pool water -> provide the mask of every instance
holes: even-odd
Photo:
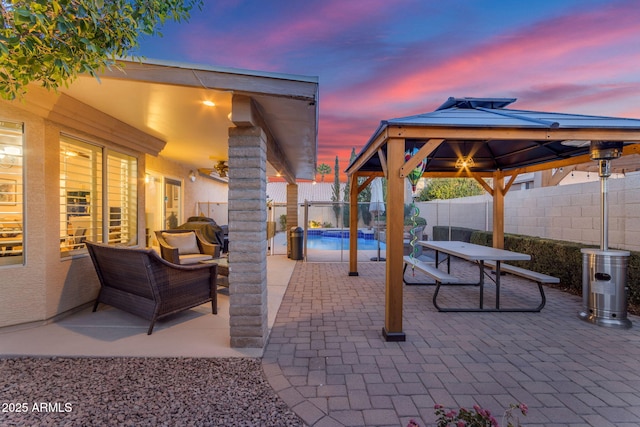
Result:
[[[345,237],[341,238],[337,237],[330,237],[314,235],[308,235],[307,242],[307,249],[326,250],[341,250],[339,249],[348,250],[349,248],[349,238]],[[358,250],[378,250],[378,240],[359,238],[357,240],[357,246]],[[381,242],[380,245],[380,249],[385,249],[385,244]]]

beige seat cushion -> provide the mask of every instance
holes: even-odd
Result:
[[[209,255],[201,254],[185,254],[187,255],[183,255],[179,256],[181,266],[182,265],[197,264],[198,262],[213,259],[213,257]]]
[[[170,246],[177,248],[179,255],[196,254],[200,254],[199,248],[197,244],[196,236],[194,232],[182,233],[171,233],[163,232],[162,236]]]

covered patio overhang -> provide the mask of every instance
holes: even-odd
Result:
[[[33,84],[22,101],[2,101],[0,105],[16,115],[26,113],[39,129],[51,124],[52,133],[26,131],[26,141],[39,141],[49,137],[54,144],[61,133],[66,132],[91,141],[103,141],[110,147],[120,148],[138,157],[136,206],[145,207],[137,210],[137,242],[145,242],[147,229],[145,182],[147,157],[162,157],[161,162],[177,180],[197,171],[219,183],[211,168],[220,163],[227,175],[217,174],[227,184],[230,252],[229,258],[231,299],[230,330],[232,347],[263,348],[268,337],[267,288],[267,230],[268,212],[266,184],[269,177],[282,177],[288,184],[287,222],[297,226],[297,180],[313,180],[316,170],[319,99],[318,78],[314,77],[151,60],[138,61],[122,60],[117,68],[104,70],[99,79],[84,74],[55,93]],[[56,168],[32,167],[34,179],[25,179],[25,192],[32,199],[42,195],[43,187],[38,185],[42,172],[55,171],[45,179],[54,184],[59,177]],[[201,187],[183,186],[178,208],[184,212],[186,193],[197,202],[197,191],[213,183],[205,181]],[[59,205],[49,204],[52,215],[40,215],[37,220],[58,216]],[[61,266],[58,253],[49,265],[54,271]],[[46,297],[53,301],[61,284]],[[45,253],[26,256],[43,261]],[[32,229],[48,227],[31,221]],[[31,252],[41,245],[27,243]],[[25,154],[36,160],[35,154],[25,149]],[[48,293],[54,286],[44,282]],[[71,306],[77,302],[64,300],[64,304]],[[57,316],[59,307],[49,309]],[[149,204],[149,212],[158,208]],[[40,234],[33,232],[33,242]],[[38,166],[44,160],[37,158]],[[47,164],[56,164],[47,158]]]
[[[384,337],[388,341],[405,341],[402,324],[403,294],[403,230],[404,180],[421,161],[425,160],[424,177],[467,177],[476,179],[493,198],[493,247],[504,248],[504,198],[518,174],[548,170],[558,174],[561,168],[591,162],[591,141],[620,142],[622,155],[640,154],[640,120],[506,109],[516,99],[510,98],[450,98],[434,112],[383,121],[363,149],[345,171],[350,178],[350,208],[355,212],[358,194],[376,177],[385,177],[387,181],[387,239]],[[356,238],[357,216],[350,215],[350,250],[349,275],[358,275]],[[405,159],[406,150],[417,150],[416,154]]]
[[[264,129],[267,148],[267,177],[281,177],[292,185],[298,180],[314,180],[317,159],[318,95],[318,79],[314,77],[244,70],[212,66],[146,59],[142,62],[124,59],[117,62],[121,67],[104,70],[99,80],[89,75],[81,75],[71,84],[54,93],[33,85],[23,107],[40,115],[76,128],[84,128],[83,122],[95,121],[95,111],[102,112],[137,130],[151,142],[138,148],[154,156],[160,154],[166,158],[189,166],[196,170],[211,169],[218,161],[229,162],[229,129],[258,126]],[[119,137],[126,132],[122,128],[111,129],[104,126],[100,129],[112,139],[114,134]]]

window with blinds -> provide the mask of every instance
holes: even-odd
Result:
[[[23,124],[4,121],[0,121],[0,266],[20,264],[24,263],[24,233],[23,162]]]
[[[113,244],[137,245],[137,161],[135,157],[114,151],[66,136],[61,136],[60,148],[60,245],[62,258],[86,251],[84,243],[87,240]]]
[[[137,244],[137,158],[112,151],[108,151],[107,158],[107,181],[108,233],[108,243],[133,245]]]

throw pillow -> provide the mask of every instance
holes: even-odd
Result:
[[[194,254],[199,254],[200,252],[199,248],[197,244],[196,236],[194,232],[182,233],[171,233],[163,232],[162,236],[170,246],[178,248],[179,255]]]

